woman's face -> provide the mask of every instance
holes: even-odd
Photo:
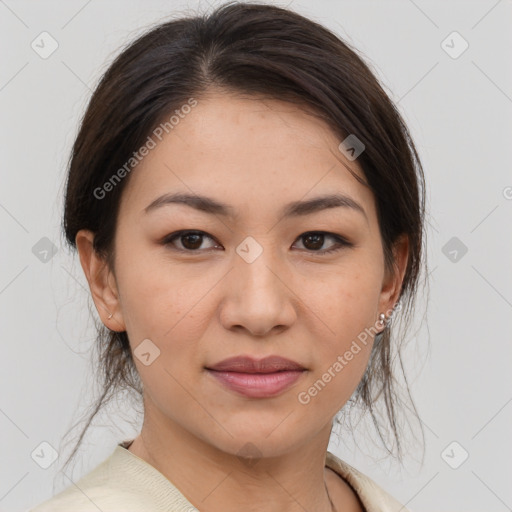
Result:
[[[380,312],[390,312],[399,291],[401,277],[386,274],[373,194],[353,177],[347,168],[364,177],[357,161],[347,161],[338,149],[340,141],[323,122],[285,102],[219,94],[200,100],[132,171],[120,205],[115,243],[115,280],[111,273],[104,291],[93,296],[103,321],[113,330],[127,331],[144,390],[147,423],[186,432],[223,451],[234,454],[247,449],[250,442],[262,456],[286,453],[329,429],[333,418],[352,394],[366,369]],[[249,376],[238,372],[216,372],[210,369],[223,360],[243,355],[257,360],[275,355],[297,362],[303,370]],[[195,199],[174,203],[160,198],[177,194],[189,195]],[[342,199],[315,203],[318,198],[336,195]]]

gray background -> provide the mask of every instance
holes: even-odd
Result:
[[[422,158],[428,184],[428,254],[431,286],[427,314],[412,337],[407,356],[412,390],[426,430],[425,463],[420,466],[421,452],[411,446],[403,468],[379,455],[363,432],[338,442],[333,435],[330,449],[377,481],[413,511],[512,511],[511,460],[512,389],[510,384],[512,283],[511,254],[512,173],[509,168],[512,142],[511,1],[373,1],[295,0],[286,5],[332,28],[364,54],[406,118]],[[0,423],[1,438],[0,511],[23,511],[62,489],[104,459],[119,440],[131,437],[139,423],[130,424],[130,406],[122,404],[96,420],[71,474],[56,475],[71,447],[63,444],[63,435],[86,409],[93,389],[89,350],[95,334],[87,285],[77,258],[65,249],[59,230],[66,162],[80,119],[94,84],[123,45],[164,17],[193,8],[208,9],[207,2],[69,0],[65,2],[0,0],[0,33],[3,63],[0,67],[1,157],[0,219],[1,233],[0,303],[1,318]],[[62,456],[45,470],[30,455],[44,441],[53,446]],[[56,51],[44,60],[30,45],[45,30],[59,43]],[[459,56],[463,41],[449,34],[456,30],[470,46]],[[44,253],[47,237],[55,246],[57,254]],[[419,314],[426,305],[420,299]]]

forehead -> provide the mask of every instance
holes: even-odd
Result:
[[[159,195],[176,192],[212,196],[233,204],[235,210],[260,212],[282,204],[321,194],[341,192],[366,205],[365,209],[373,209],[373,197],[370,190],[355,179],[352,172],[364,179],[364,174],[356,161],[349,162],[338,149],[339,137],[320,119],[302,107],[278,100],[220,94],[197,99],[197,106],[175,117],[173,125],[164,130],[160,140],[152,134],[156,145],[131,172],[129,182],[123,194],[122,207],[141,211]]]

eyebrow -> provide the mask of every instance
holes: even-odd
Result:
[[[207,213],[220,216],[232,218],[237,217],[235,209],[231,206],[208,197],[194,194],[180,193],[175,193],[171,194],[165,194],[160,196],[154,200],[143,210],[148,213],[166,205],[175,204],[182,204]],[[350,197],[343,194],[337,193],[317,197],[309,200],[292,202],[286,205],[282,210],[281,215],[284,217],[294,217],[303,216],[318,212],[323,210],[340,207],[349,208],[362,214],[367,218],[366,212],[360,204]]]

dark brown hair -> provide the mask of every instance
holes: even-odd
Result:
[[[72,150],[66,187],[63,228],[68,244],[76,250],[75,237],[80,228],[95,232],[94,248],[113,268],[115,232],[120,199],[129,177],[122,179],[101,200],[93,193],[121,169],[158,125],[192,97],[199,100],[214,88],[230,92],[274,98],[305,106],[326,122],[341,141],[353,133],[366,147],[357,160],[364,172],[365,181],[360,179],[374,193],[386,267],[394,267],[393,246],[401,235],[409,237],[409,256],[400,297],[400,321],[408,323],[411,317],[423,259],[425,183],[420,160],[408,130],[397,109],[358,52],[323,26],[288,9],[266,4],[230,2],[207,14],[184,17],[161,23],[138,38],[123,50],[104,74],[90,99]],[[369,411],[381,440],[389,451],[401,455],[397,407],[401,402],[397,391],[395,370],[403,371],[400,349],[403,341],[392,338],[393,323],[377,336],[367,370],[351,400]],[[120,390],[132,390],[141,396],[141,385],[131,354],[127,333],[110,331],[100,324],[98,328],[97,349],[103,389],[68,461],[74,455],[95,415]],[[388,424],[383,424],[378,411],[379,404],[383,405]]]

